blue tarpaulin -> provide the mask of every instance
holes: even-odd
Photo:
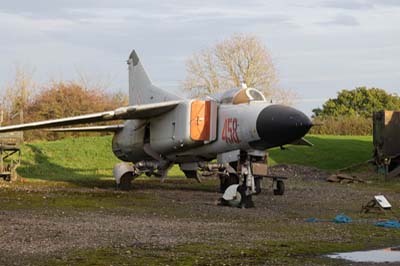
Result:
[[[352,219],[349,217],[343,214],[340,214],[335,217],[335,218],[331,220],[323,219],[313,218],[309,218],[304,221],[314,223],[317,222],[327,222],[344,223],[348,223],[352,222]]]
[[[352,221],[352,219],[350,217],[343,214],[341,214],[337,215],[334,219],[333,222],[338,223],[351,223]]]
[[[312,223],[318,222],[322,221],[321,220],[317,218],[309,218],[304,221]]]
[[[344,223],[350,223],[354,221],[350,218],[350,217],[343,214],[338,214],[334,219],[330,220],[326,219],[310,218],[309,218],[304,221],[312,223],[321,222],[325,222]],[[399,228],[400,230],[400,221],[394,220],[388,220],[384,221],[376,222],[375,225],[376,226],[388,228]],[[360,222],[363,220],[356,220],[353,222]]]
[[[376,226],[384,227],[389,228],[400,228],[400,222],[395,220],[386,220],[388,221],[383,221],[375,223]]]

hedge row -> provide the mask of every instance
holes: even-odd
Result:
[[[373,123],[372,118],[368,118],[357,116],[341,116],[339,117],[325,116],[323,117],[314,117],[313,121],[315,125],[310,131],[310,134],[336,135],[372,135],[372,131]]]

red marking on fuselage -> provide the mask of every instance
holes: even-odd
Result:
[[[237,129],[238,131],[238,123],[237,118],[226,118],[224,122],[224,126],[222,132],[222,140],[228,143],[229,144],[236,144],[240,143],[240,138],[239,140]]]

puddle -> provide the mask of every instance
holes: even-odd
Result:
[[[338,253],[327,255],[327,257],[337,259],[343,259],[355,262],[374,262],[378,263],[389,262],[400,262],[400,250],[397,246],[397,248],[392,248],[376,250],[364,251],[350,252]]]

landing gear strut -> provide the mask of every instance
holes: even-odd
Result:
[[[255,163],[262,160],[264,163],[265,157],[265,153],[262,153],[261,156],[255,156],[247,153],[243,153],[237,162],[233,162],[226,164],[224,169],[220,169],[220,189],[222,193],[224,193],[221,199],[221,204],[245,208],[255,207],[251,196],[261,192],[261,177],[254,175],[253,163]]]
[[[244,208],[248,208],[255,207],[251,196],[261,194],[261,182],[264,177],[271,178],[273,179],[273,195],[283,195],[285,188],[283,178],[279,177],[269,176],[267,173],[267,167],[266,160],[268,155],[264,152],[259,151],[249,152],[250,153],[241,152],[238,161],[224,164],[225,165],[215,165],[214,169],[218,169],[218,173],[220,180],[220,192],[224,194],[221,199],[221,204],[226,205]]]

